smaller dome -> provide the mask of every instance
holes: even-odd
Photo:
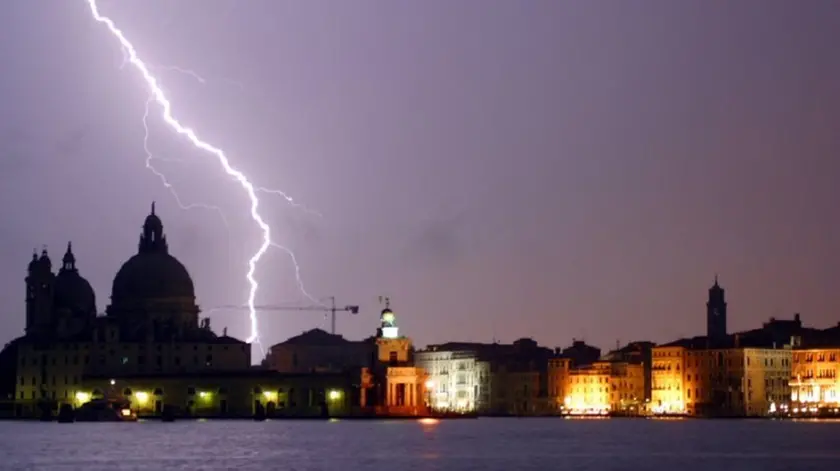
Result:
[[[74,313],[91,314],[96,315],[95,293],[89,282],[76,271],[61,270],[56,277],[54,288],[54,305],[56,309],[68,309]]]
[[[91,314],[96,315],[95,294],[89,282],[79,274],[75,264],[76,260],[72,250],[72,244],[68,242],[67,249],[65,254],[62,259],[62,265],[55,280],[54,293],[54,307],[58,309],[69,309],[72,313]]]

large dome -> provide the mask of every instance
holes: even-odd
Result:
[[[177,298],[194,298],[194,285],[189,273],[182,263],[168,253],[168,247],[160,218],[155,215],[154,203],[150,214],[145,220],[137,254],[124,263],[114,278],[111,297],[113,305],[125,301],[141,301]]]
[[[167,253],[157,252],[141,253],[133,256],[123,264],[114,279],[112,289],[112,302],[146,300],[173,298],[194,298],[194,287],[193,282],[187,270],[182,263]]]

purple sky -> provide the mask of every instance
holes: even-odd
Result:
[[[840,265],[837,182],[840,175],[840,5],[835,1],[578,1],[546,0],[162,1],[100,1],[159,75],[180,119],[230,154],[232,162],[261,186],[284,189],[324,218],[290,207],[280,197],[262,194],[263,210],[278,240],[296,250],[308,291],[363,307],[359,317],[338,319],[341,333],[357,339],[374,331],[378,314],[377,295],[390,295],[404,333],[420,344],[457,340],[509,341],[528,335],[549,346],[567,345],[574,336],[605,347],[633,339],[661,341],[703,333],[706,291],[717,271],[727,291],[731,329],[750,329],[771,316],[786,317],[800,311],[806,323],[824,327],[838,322]],[[174,253],[191,271],[201,306],[244,303],[246,260],[259,243],[259,232],[248,217],[246,196],[210,155],[198,152],[163,126],[157,108],[152,108],[150,147],[185,202],[220,205],[231,225],[227,230],[217,212],[199,209],[182,212],[158,178],[144,167],[142,116],[147,92],[134,69],[123,67],[119,44],[90,15],[85,1],[6,0],[0,8],[0,99],[0,241],[0,328],[5,342],[23,332],[25,269],[33,248],[48,244],[55,261],[72,238],[80,270],[95,287],[100,311],[108,304],[112,278],[124,260],[135,253],[140,226],[155,199]],[[297,292],[290,258],[275,249],[259,267],[260,303],[311,304]],[[318,313],[262,313],[263,343],[270,344],[327,322]],[[213,312],[212,326],[245,338],[248,332],[246,312]],[[194,70],[207,80],[205,84],[165,66]]]

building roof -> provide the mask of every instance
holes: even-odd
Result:
[[[259,367],[254,367],[247,369],[223,371],[213,371],[189,373],[173,373],[169,374],[153,373],[146,373],[126,375],[83,375],[84,380],[109,380],[168,379],[182,379],[197,378],[210,380],[217,379],[242,378],[250,378],[266,380],[278,380],[300,378],[321,378],[325,379],[336,378],[350,378],[357,379],[361,373],[361,368],[338,372],[317,372],[295,373],[283,373]]]
[[[296,336],[290,338],[283,342],[277,344],[274,346],[289,345],[324,346],[340,346],[358,342],[352,342],[346,339],[342,336],[338,334],[331,334],[319,328],[315,328]]]
[[[600,361],[612,361],[625,362],[630,361],[639,362],[644,360],[643,356],[649,356],[651,349],[657,345],[655,343],[648,341],[635,341],[629,343],[624,346],[602,355]]]

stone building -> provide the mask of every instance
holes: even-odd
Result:
[[[461,412],[473,412],[486,415],[544,415],[550,408],[548,401],[548,392],[550,381],[548,375],[548,364],[554,353],[551,349],[538,346],[534,340],[525,338],[517,340],[511,344],[455,342],[430,346],[416,353],[416,364],[424,369],[429,376],[431,405],[434,409]]]

